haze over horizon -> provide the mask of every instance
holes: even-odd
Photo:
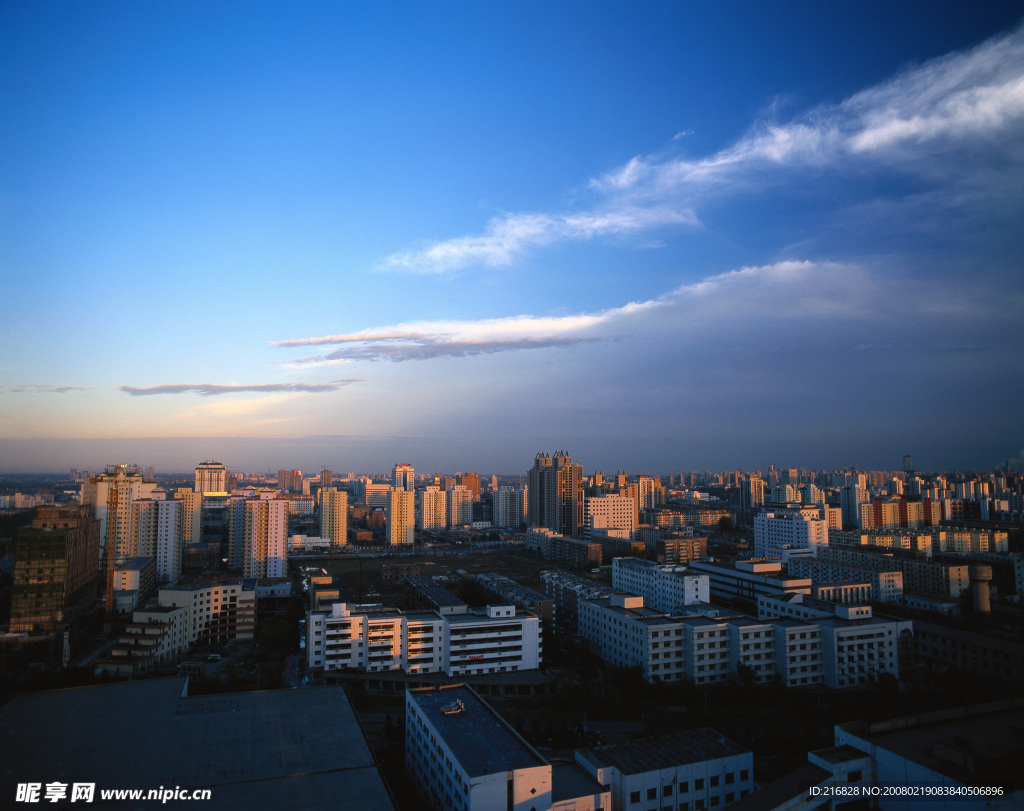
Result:
[[[788,467],[898,469],[904,452],[922,469],[985,469],[1024,462],[1024,284],[1024,28],[1020,3],[707,4],[318,4],[212,4],[197,10],[166,3],[61,5],[14,2],[0,8],[0,265],[7,305],[0,331],[0,472],[41,472],[127,461],[183,472],[212,457],[237,470],[385,470],[401,459],[421,470],[526,471],[536,452],[563,449],[592,469],[652,472]]]

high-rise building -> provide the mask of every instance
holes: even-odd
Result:
[[[435,485],[430,485],[418,494],[419,500],[419,506],[417,512],[417,524],[421,530],[440,530],[445,528],[447,523],[447,494]]]
[[[155,539],[156,575],[158,582],[172,582],[180,576],[183,544],[183,501],[171,499],[156,502],[156,528]]]
[[[303,477],[301,471],[294,469],[290,470],[286,469],[281,469],[278,473],[278,489],[282,492],[303,492]]]
[[[414,540],[415,516],[415,495],[412,491],[397,487],[390,487],[387,494],[386,517],[386,527],[387,541],[389,545],[413,544]]]
[[[751,514],[759,510],[763,506],[765,498],[765,482],[761,479],[759,475],[752,475],[741,482],[740,493],[740,503],[741,511]]]
[[[631,540],[637,528],[636,519],[636,506],[633,498],[625,495],[605,495],[586,498],[584,506],[584,538],[591,541],[598,535]]]
[[[493,493],[493,526],[508,528],[518,528],[526,522],[527,495],[528,491],[525,487],[506,486],[498,486]]]
[[[269,578],[285,577],[287,568],[287,534],[288,500],[280,498],[265,499],[249,499],[244,502],[243,550],[242,563],[244,577]]]
[[[226,492],[229,473],[222,463],[211,461],[205,461],[196,466],[194,491],[198,493],[217,492]]]
[[[37,508],[30,526],[16,529],[13,542],[14,569],[11,596],[11,613],[10,628],[11,632],[52,632],[95,603],[99,574],[100,525],[88,506],[45,506]]]
[[[118,546],[126,549],[130,544],[131,520],[131,502],[145,498],[163,498],[164,492],[155,482],[145,481],[135,465],[109,465],[103,474],[85,480],[82,485],[82,505],[91,507],[93,516],[100,522],[100,565],[105,571],[109,548],[111,562]]]
[[[321,526],[320,533],[321,537],[330,539],[332,548],[347,545],[347,523],[348,493],[331,486],[320,489],[320,520]]]
[[[452,527],[465,526],[472,524],[473,493],[463,485],[456,485],[447,492],[448,526]]]
[[[401,488],[411,492],[415,491],[415,477],[414,468],[409,463],[396,463],[392,472],[392,481],[391,486]]]
[[[529,522],[531,526],[546,527],[566,537],[581,539],[583,532],[583,465],[572,462],[571,457],[563,451],[557,451],[553,457],[538,452],[533,467],[527,473],[529,494],[528,505]]]
[[[481,484],[479,475],[473,471],[459,476],[459,483],[465,487],[471,492],[473,502],[480,502]]]

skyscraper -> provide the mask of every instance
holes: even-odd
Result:
[[[415,516],[415,494],[411,491],[396,487],[390,487],[387,494],[386,517],[386,528],[388,545],[412,544],[414,540]]]
[[[528,504],[529,524],[533,526],[546,527],[566,537],[581,539],[583,535],[583,469],[580,463],[573,463],[570,456],[563,451],[558,451],[552,458],[541,452],[536,455],[534,466],[527,472],[529,493]]]
[[[526,520],[526,510],[528,498],[526,487],[500,486],[493,492],[493,522],[495,526],[500,527],[519,528]]]
[[[392,478],[392,486],[404,489],[408,491],[413,492],[415,488],[415,479],[414,468],[409,463],[396,463],[393,469]]]
[[[332,548],[347,545],[347,518],[348,494],[331,486],[320,489],[320,509],[321,537],[330,539]]]

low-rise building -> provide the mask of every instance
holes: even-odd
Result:
[[[255,579],[214,582],[177,584],[160,588],[157,602],[162,606],[179,606],[187,609],[186,624],[189,644],[203,644],[218,643],[236,639],[253,639],[255,630],[257,593],[257,583]]]
[[[416,783],[425,803],[435,810],[488,811],[495,809],[518,811],[596,811],[613,807],[609,792],[599,781],[573,770],[556,769],[523,739],[469,687],[460,685],[406,691],[405,763],[407,772]]]
[[[626,811],[647,811],[651,809],[700,809],[723,808],[750,794],[753,788],[753,753],[711,729],[704,728],[620,744],[576,751],[576,760],[597,782],[610,788],[611,808]]]

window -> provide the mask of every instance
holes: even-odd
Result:
[[[694,781],[694,786],[695,790],[702,790],[704,787],[704,778],[699,778]]]
[[[630,793],[630,804],[640,803],[640,791],[635,791]]]
[[[647,791],[647,799],[650,800],[656,799],[657,795],[657,788],[649,788]]]
[[[733,784],[735,781],[735,774],[731,772],[725,775],[725,784]]]
[[[719,785],[720,779],[718,775],[714,775],[710,777],[710,781],[709,785],[712,787],[715,787]]]
[[[673,786],[670,784],[663,786],[663,796],[666,797],[672,796],[673,792]]]

